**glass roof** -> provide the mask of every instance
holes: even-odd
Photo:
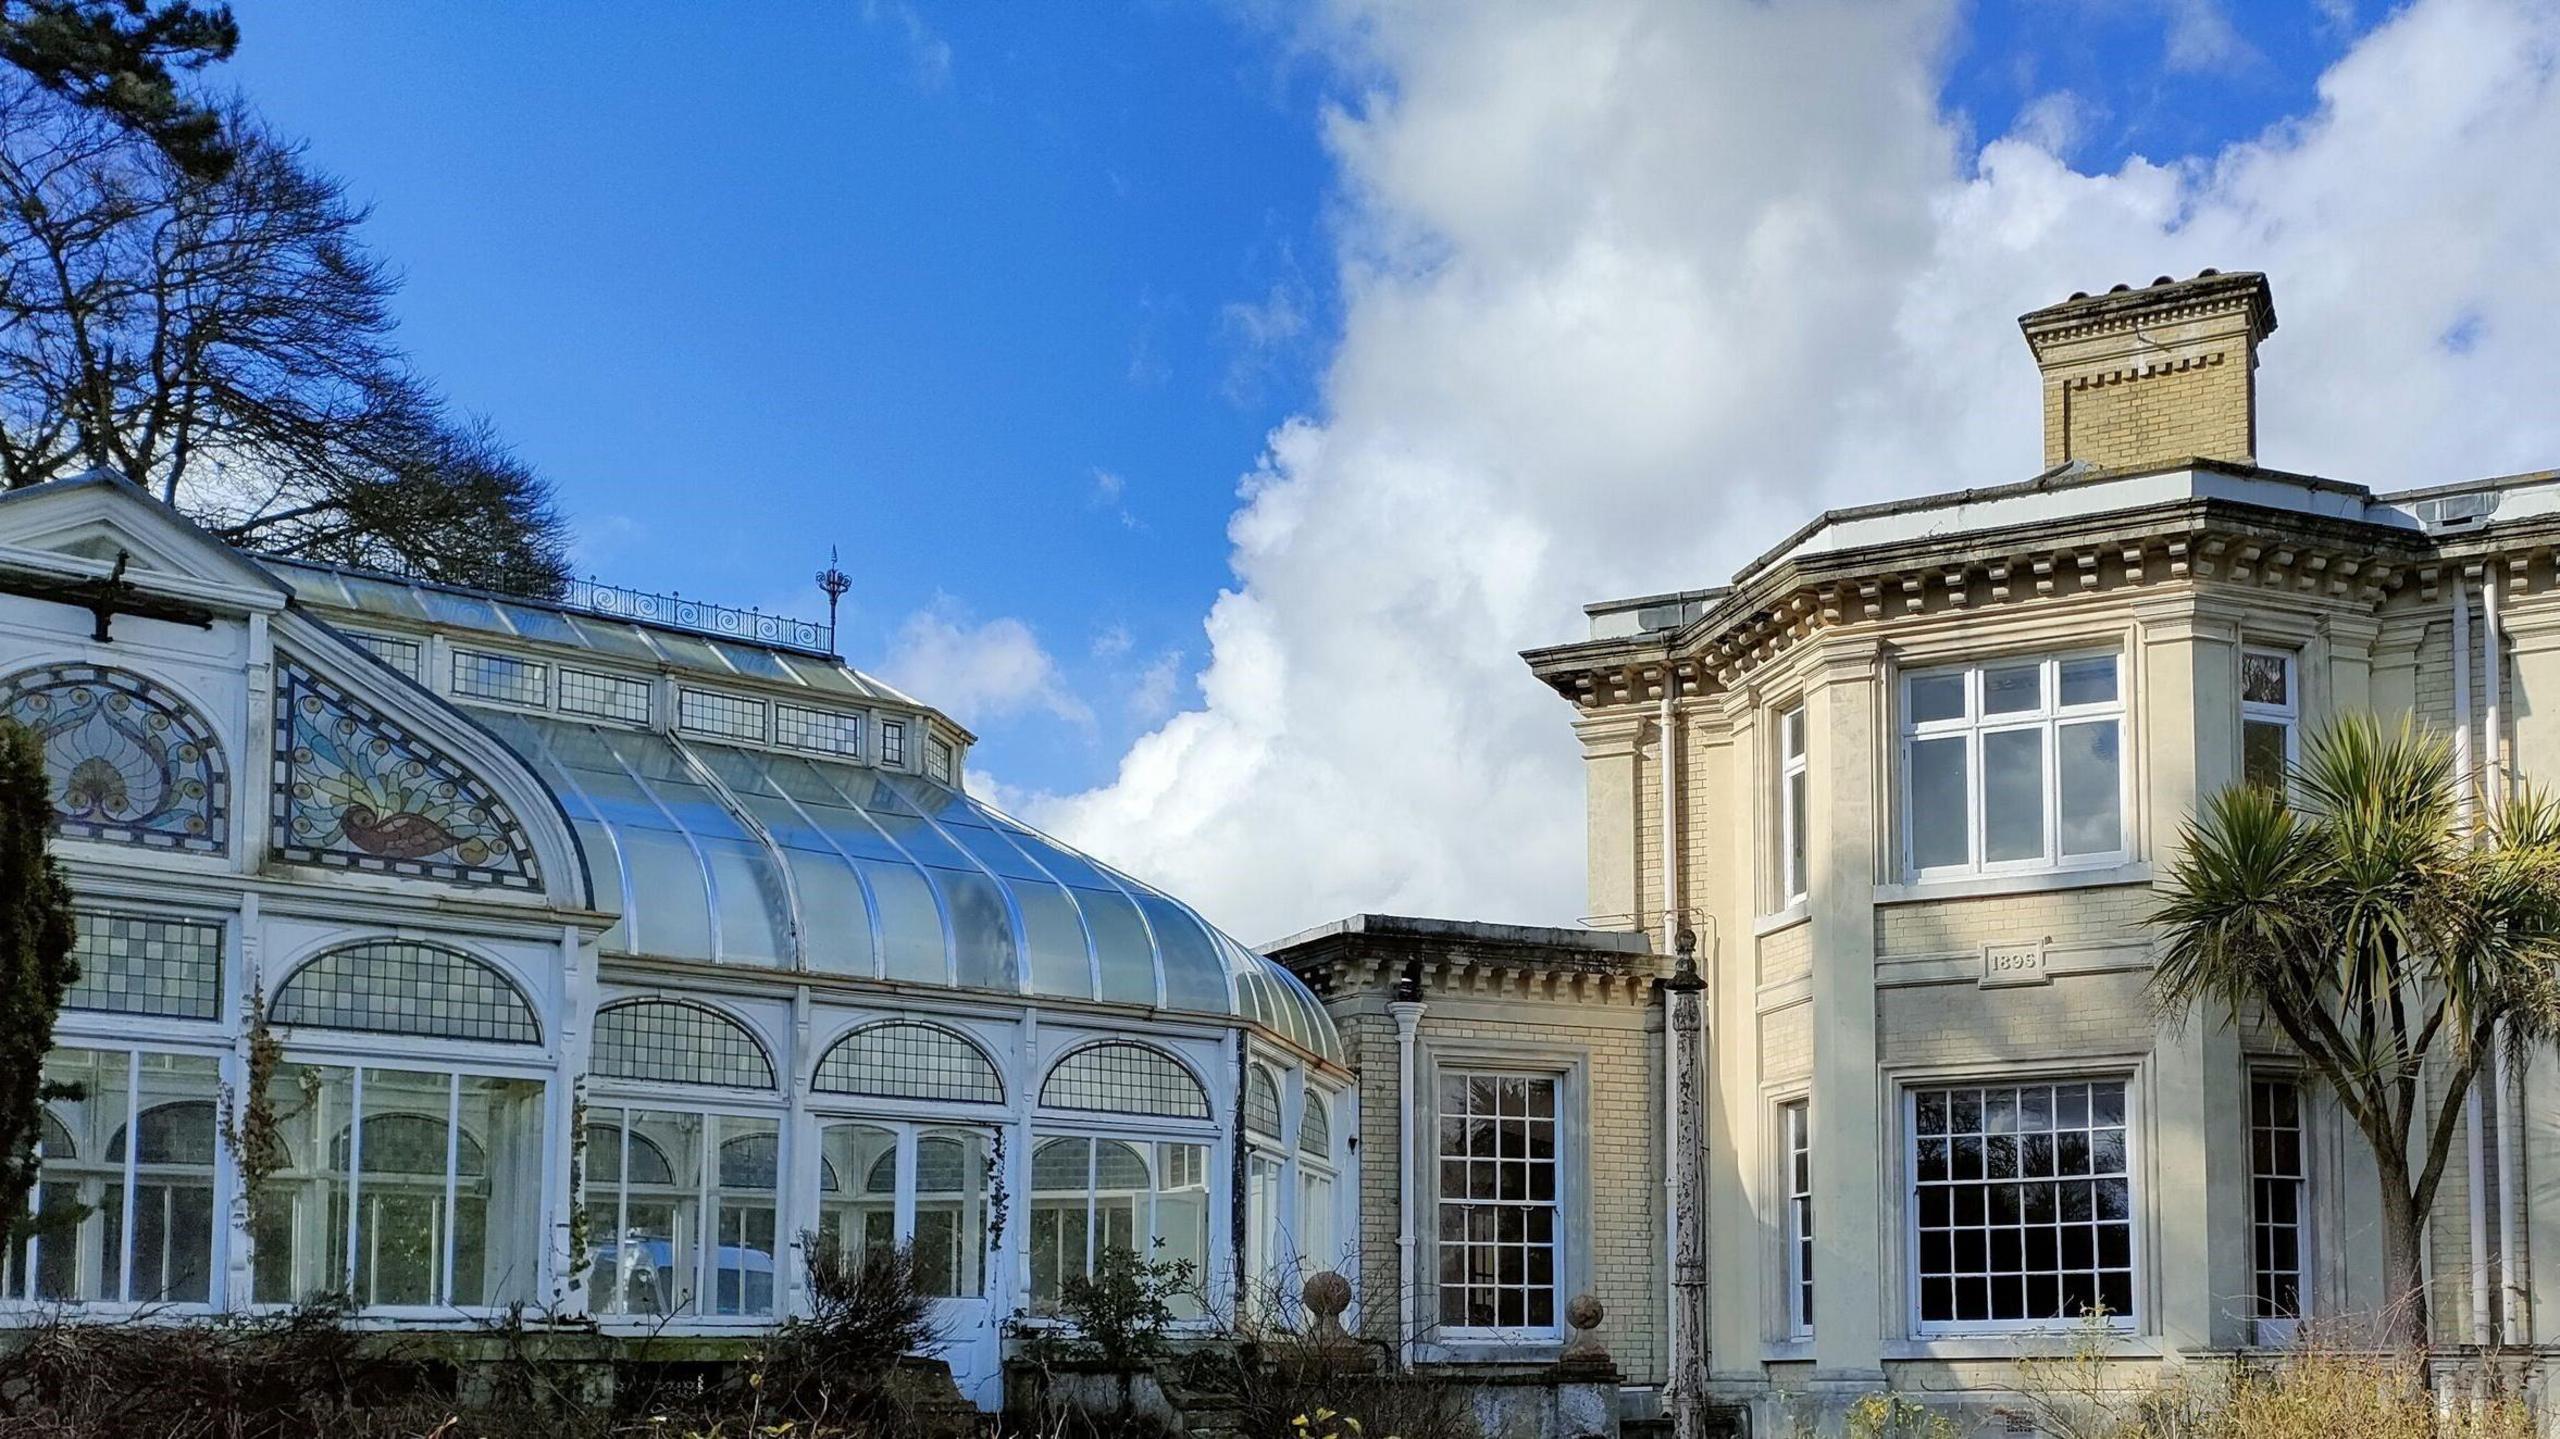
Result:
[[[784,967],[891,980],[1243,1016],[1331,1060],[1343,1053],[1329,1017],[1294,975],[1217,931],[1187,907],[951,789],[921,778],[828,760],[684,742],[668,734],[477,710],[476,719],[525,756],[559,793],[596,877],[597,903],[621,914],[602,944],[607,953]]]
[[[708,675],[800,684],[846,699],[911,701],[890,687],[839,662],[807,654],[796,654],[522,599],[293,560],[261,557],[261,563],[290,586],[300,601],[326,609],[522,639],[540,644],[586,649],[601,655],[648,664],[664,662]]]

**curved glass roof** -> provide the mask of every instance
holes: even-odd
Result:
[[[474,717],[525,757],[557,790],[595,873],[598,904],[621,914],[602,942],[605,952],[773,967],[1246,1017],[1331,1060],[1343,1057],[1338,1037],[1324,1009],[1292,974],[1207,925],[1193,910],[947,787],[915,776],[818,758],[690,743],[671,735],[479,709]]]

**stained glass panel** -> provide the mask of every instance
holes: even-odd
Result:
[[[226,852],[230,777],[224,756],[207,723],[194,709],[162,686],[135,674],[91,665],[65,664],[23,671],[0,685],[0,714],[29,728],[43,746],[59,833],[65,837],[200,853]]]
[[[519,889],[538,889],[542,877],[528,837],[510,808],[482,781],[427,741],[326,678],[288,661],[280,662],[276,704],[277,789],[275,794],[273,844],[285,861]]]

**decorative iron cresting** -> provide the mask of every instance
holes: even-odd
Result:
[[[424,739],[327,678],[280,659],[275,707],[277,777],[272,806],[272,845],[285,861],[531,891],[541,885],[538,862],[520,821],[486,783]]]
[[[567,606],[601,615],[672,627],[708,635],[783,646],[821,655],[834,654],[833,625],[664,594],[634,590],[589,579],[571,581],[563,598]]]
[[[226,852],[230,782],[224,755],[208,724],[192,707],[155,682],[125,671],[87,664],[59,664],[22,671],[0,684],[0,714],[31,729],[43,747],[59,831],[63,836],[187,852],[218,854]]]

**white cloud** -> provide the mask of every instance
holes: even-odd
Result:
[[[1094,722],[1090,708],[1070,690],[1054,658],[1042,647],[1034,631],[1019,619],[1004,616],[979,623],[948,597],[908,617],[880,670],[887,681],[945,710],[962,723],[974,727],[990,719],[1038,711],[1083,727]]]
[[[2283,322],[2261,370],[2263,457],[2383,488],[2528,467],[2560,459],[2560,416],[2544,400],[2560,361],[2560,267],[2547,262],[2560,188],[2516,182],[2560,148],[2560,10],[2535,0],[2419,0],[2376,29],[2320,80],[2318,111],[2212,157],[2084,175],[2053,155],[2049,129],[2002,140],[1969,157],[1938,102],[1946,4],[1493,3],[1419,10],[1342,1],[1319,33],[1345,94],[1323,121],[1338,166],[1342,332],[1324,377],[1322,411],[1275,429],[1229,526],[1237,585],[1210,610],[1198,701],[1132,746],[1110,785],[1080,795],[1018,798],[1032,818],[1189,897],[1250,941],[1364,907],[1555,923],[1582,912],[1583,779],[1566,707],[1527,676],[1516,650],[1575,637],[1585,600],[1715,582],[1821,507],[2025,477],[2041,463],[2033,371],[2010,317],[2075,291],[2213,266],[2269,270]]]

